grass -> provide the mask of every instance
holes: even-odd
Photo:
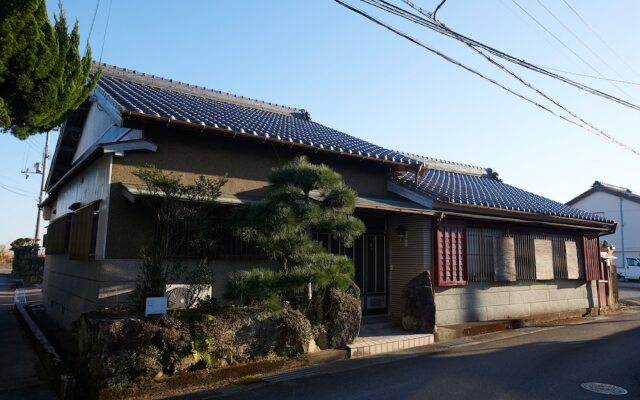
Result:
[[[308,365],[308,360],[304,358],[281,360],[264,360],[223,368],[194,371],[166,377],[162,382],[146,382],[135,385],[121,385],[105,389],[100,392],[100,400],[151,399],[156,399],[190,393],[215,389],[232,384],[245,385],[253,384],[260,381],[259,376],[265,374],[288,370]]]

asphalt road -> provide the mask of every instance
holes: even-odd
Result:
[[[620,299],[640,298],[640,281],[618,281],[619,300]]]
[[[401,354],[388,355],[384,357],[341,361],[318,369],[314,375],[272,384],[264,384],[230,393],[220,392],[192,394],[187,398],[194,399],[225,398],[232,399],[475,399],[603,399],[609,396],[586,391],[579,386],[585,382],[599,382],[617,385],[628,390],[628,394],[621,398],[640,399],[640,309],[631,309],[620,315],[596,318],[589,323],[539,329],[533,333],[513,332],[513,337],[456,347],[443,351],[427,351],[413,355]]]
[[[42,400],[57,399],[56,395],[46,384],[43,368],[28,338],[24,329],[20,324],[13,310],[15,281],[8,275],[8,271],[0,267],[0,355],[1,359],[0,386],[0,400],[12,400],[17,399]],[[37,301],[39,296],[39,290],[27,290],[27,297],[29,301]]]

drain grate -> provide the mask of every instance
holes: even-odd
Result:
[[[587,382],[580,385],[583,389],[600,394],[611,395],[625,395],[629,392],[627,390],[621,387],[614,385],[604,383],[592,382]]]

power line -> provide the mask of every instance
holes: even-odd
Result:
[[[588,50],[592,54],[612,71],[620,78],[622,77],[618,71],[605,60],[601,57],[585,42],[571,29],[547,7],[542,2],[541,0],[536,0],[545,10],[550,15],[566,30]],[[635,98],[627,93],[614,83],[609,80],[611,84],[623,93],[632,98]],[[598,71],[598,75],[605,79],[605,76]]]
[[[99,7],[100,5],[100,0],[97,0],[92,19],[90,27],[87,38],[87,43],[89,42],[94,26],[94,25]]]
[[[537,65],[516,57],[454,31],[449,28],[443,26],[439,23],[419,17],[384,0],[361,0],[361,1],[399,16],[426,27],[434,31],[462,42],[466,44],[470,43],[477,47],[481,48],[496,56],[533,71],[542,74],[570,85],[591,94],[596,95],[638,111],[640,111],[640,106],[584,84],[547,70]],[[401,0],[409,5],[414,4],[408,0]]]
[[[507,87],[499,82],[456,60],[437,50],[431,48],[420,41],[375,18],[369,14],[340,0],[333,0],[354,12],[359,14],[377,24],[416,44],[446,60],[478,76],[483,79],[488,81],[514,95],[552,114],[557,117],[562,119],[570,123],[586,129],[586,127],[575,121],[571,120],[536,101]]]
[[[592,79],[602,80],[631,85],[635,85],[640,86],[640,82],[638,82],[623,80],[614,79],[606,77],[602,77],[586,74],[569,71],[550,67],[546,66],[539,66],[545,69],[563,73],[578,76],[584,77]]]
[[[556,100],[528,82],[504,65],[494,60],[482,50],[477,48],[472,45],[467,43],[468,46],[491,63],[505,72],[549,101],[573,117],[579,120],[583,124],[590,128],[593,133],[640,156],[640,152],[622,142],[598,128],[578,115]],[[421,9],[417,8],[418,12],[422,13]],[[580,126],[586,129],[585,126],[578,124]],[[444,28],[444,24],[440,23]]]
[[[100,54],[99,62],[101,63],[107,35],[108,28],[110,20],[111,10],[112,4],[112,0],[110,0],[107,14],[107,18],[103,35],[103,37]]]
[[[521,10],[539,26],[544,30],[558,42],[593,71],[600,76],[604,77],[592,64],[587,61],[576,52],[572,48],[566,44],[557,36],[546,27],[537,19],[523,7],[515,0],[510,0]],[[611,84],[615,87],[622,93],[628,96],[628,94],[614,84]]]
[[[567,7],[577,16],[588,29],[592,32],[594,36],[598,38],[603,45],[608,48],[610,52],[614,55],[632,71],[638,76],[640,77],[640,73],[630,64],[625,60],[607,43],[589,23],[569,4],[567,0],[562,0]]]
[[[35,197],[35,196],[24,193],[21,193],[17,191],[15,191],[4,185],[0,184],[0,188],[1,188],[11,193],[24,197]]]
[[[452,58],[437,50],[433,49],[416,39],[381,21],[361,10],[339,0],[333,0],[341,5],[379,25],[414,43],[456,65],[486,80],[516,96],[550,113],[555,116],[595,134],[612,142],[640,156],[640,152],[620,141],[586,121],[547,95],[524,80],[501,64],[497,62],[480,50],[475,48],[472,43],[464,43],[482,55],[489,61],[514,77],[527,86],[535,91],[572,116],[581,122],[578,122],[556,112],[534,100],[513,90]],[[399,8],[383,0],[360,0],[368,4],[376,6],[391,13],[402,16],[417,23],[426,22],[430,22],[423,18]],[[436,26],[449,30],[443,24],[439,23]],[[406,0],[407,4],[412,5],[413,3],[408,0]]]

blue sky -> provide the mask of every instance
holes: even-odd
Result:
[[[102,60],[107,63],[246,96],[309,110],[313,120],[386,147],[457,162],[494,168],[505,182],[562,202],[588,189],[595,179],[628,187],[640,193],[637,177],[640,157],[552,116],[354,14],[330,0],[232,0],[223,1],[113,0]],[[595,53],[606,61],[606,65],[586,48],[534,0],[516,0],[582,58],[607,77],[640,83],[640,75],[625,64],[640,70],[638,37],[639,1],[606,2],[567,0],[622,59],[611,52],[561,1],[540,0]],[[540,65],[590,75],[597,74],[528,18],[511,0],[448,0],[438,14],[439,19],[455,30]],[[0,208],[4,210],[0,231],[0,244],[18,237],[33,235],[38,179],[34,176],[26,180],[20,171],[38,160],[38,151],[44,143],[44,135],[22,142],[7,135],[0,135],[0,183],[14,192],[0,188]],[[603,100],[519,69],[523,76],[602,129],[640,150],[640,135],[636,134],[640,113]],[[380,13],[355,0],[349,3],[362,7],[434,47],[525,93],[533,94],[461,44]],[[96,1],[64,0],[64,6],[69,20],[79,19],[83,41],[87,38]],[[640,85],[618,84],[619,89],[605,81],[579,77],[580,81],[640,104]],[[90,41],[96,60],[100,56],[110,0],[101,0]],[[414,0],[427,9],[434,9],[439,0]],[[57,1],[48,0],[49,13],[57,10]]]

